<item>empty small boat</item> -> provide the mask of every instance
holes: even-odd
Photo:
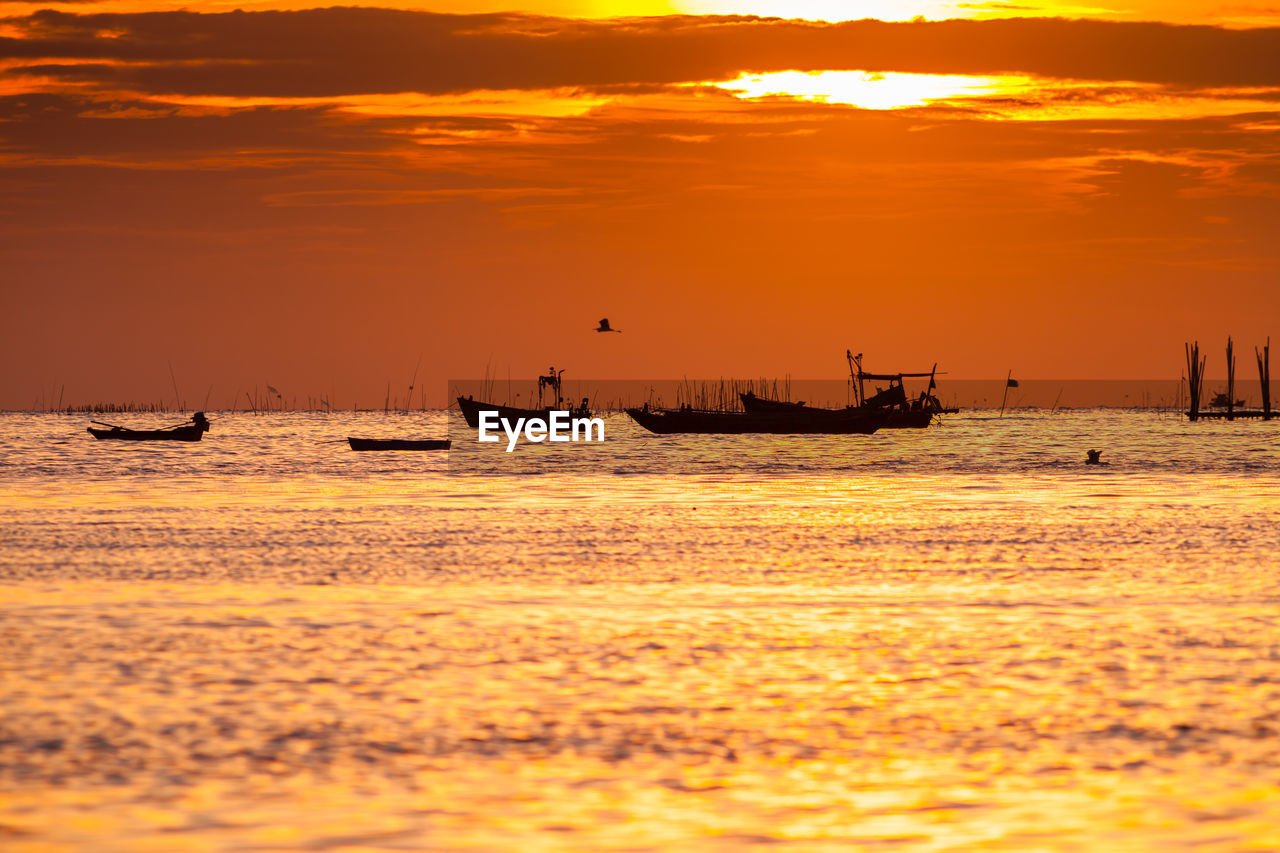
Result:
[[[352,450],[357,451],[417,451],[448,450],[452,444],[450,440],[383,439],[348,437],[348,441]]]
[[[649,409],[647,405],[641,408],[626,408],[627,414],[640,425],[651,432],[659,434],[693,433],[698,434],[873,434],[880,426],[880,420],[859,411],[808,414],[743,412],[697,410],[686,406],[678,409]]]

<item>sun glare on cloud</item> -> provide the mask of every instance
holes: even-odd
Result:
[[[960,18],[1000,18],[1045,15],[1085,17],[1114,17],[1117,13],[1112,10],[1087,4],[1079,5],[1061,0],[674,0],[671,6],[687,14],[737,14],[836,22],[871,18],[886,21],[906,21],[918,18],[937,20]]]
[[[739,14],[814,20],[839,21],[872,18],[889,21],[910,19],[919,16],[932,19],[971,16],[957,13],[956,4],[937,0],[917,0],[913,2],[898,0],[860,0],[853,2],[845,0],[741,0],[690,0],[673,4],[683,11],[695,14]]]
[[[758,98],[776,96],[850,105],[862,108],[879,110],[918,106],[934,101],[962,97],[976,97],[1007,91],[1018,82],[1003,78],[852,71],[835,71],[813,72],[788,71],[766,74],[746,74],[734,80],[712,84],[743,98]]]

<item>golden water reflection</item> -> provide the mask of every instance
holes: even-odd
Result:
[[[444,430],[443,414],[224,413],[199,446],[131,448],[93,442],[67,415],[4,415],[0,455],[0,847],[9,850],[640,850],[745,849],[1055,850],[1280,849],[1280,689],[1280,535],[1275,437],[1265,423],[1196,425],[1156,413],[1104,412],[959,417],[933,430],[835,440],[648,436],[611,420],[607,465],[597,456],[576,475],[458,476],[419,454],[351,454],[340,436]],[[1086,438],[1117,460],[1096,471],[1078,463]]]
[[[796,843],[805,849],[887,843],[906,850],[999,849],[1274,849],[1280,842],[1275,764],[1277,637],[1271,615],[1249,604],[1208,608],[1193,595],[1135,602],[1066,588],[1015,608],[1002,604],[1015,580],[913,592],[897,602],[894,588],[856,583],[822,590],[707,584],[566,589],[514,584],[451,588],[204,585],[116,586],[65,582],[43,590],[5,589],[5,803],[1,812],[10,850],[227,848],[314,849],[688,849]]]

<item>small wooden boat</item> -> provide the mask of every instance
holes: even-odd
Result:
[[[201,440],[204,430],[193,425],[189,425],[164,429],[152,430],[137,430],[119,427],[114,427],[107,429],[88,428],[88,432],[97,439],[104,440],[147,441],[180,441],[193,442]]]
[[[573,418],[591,417],[591,413],[586,401],[576,408],[569,406],[526,409],[478,401],[469,398],[457,397],[457,403],[468,426],[477,429],[481,412],[496,412],[498,419],[514,423],[520,419],[534,418],[548,420],[552,411],[566,411]]]
[[[1241,399],[1232,401],[1231,397],[1225,392],[1218,392],[1207,405],[1212,408],[1238,408],[1245,406],[1245,401]]]
[[[88,433],[96,438],[119,442],[198,442],[205,433],[209,432],[209,420],[205,420],[205,412],[196,412],[195,423],[179,425],[162,429],[130,429],[126,427],[118,427],[114,424],[105,424],[96,420],[91,422],[107,428],[103,429],[88,428]]]
[[[814,415],[791,412],[776,413],[708,411],[686,408],[662,410],[651,410],[646,407],[625,409],[629,416],[648,431],[659,434],[693,433],[698,434],[872,434],[881,426],[879,420],[860,411],[840,412],[824,412]]]
[[[538,378],[537,393],[539,406],[535,408],[522,408],[477,401],[470,397],[457,396],[457,403],[468,426],[478,429],[480,412],[495,412],[499,420],[504,420],[514,424],[517,420],[534,418],[547,421],[553,411],[564,411],[574,418],[591,417],[589,402],[585,397],[577,408],[562,398],[562,375],[564,370],[558,371],[552,366],[547,374]],[[558,405],[548,406],[541,406],[544,392],[548,393],[550,397]]]
[[[441,440],[388,439],[380,439],[348,437],[348,442],[353,451],[415,451],[448,450],[451,445],[451,441],[447,439]]]

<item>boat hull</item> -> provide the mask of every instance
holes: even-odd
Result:
[[[348,437],[348,442],[352,450],[357,451],[423,451],[448,450],[451,445],[451,440],[377,439]]]
[[[479,425],[480,412],[485,411],[495,411],[499,419],[506,420],[513,423],[517,420],[535,418],[547,421],[553,411],[565,411],[573,417],[590,417],[590,413],[582,409],[573,410],[567,409],[553,409],[549,407],[541,409],[524,409],[477,401],[469,398],[457,397],[457,403],[468,426],[476,429]]]
[[[861,413],[837,413],[813,417],[786,413],[714,412],[683,410],[649,410],[629,408],[626,413],[640,425],[655,434],[872,434],[881,426],[876,420]]]
[[[143,441],[176,441],[193,442],[200,441],[205,430],[200,427],[192,425],[160,430],[136,430],[121,428],[98,429],[91,427],[87,431],[98,440]]]
[[[928,427],[940,409],[929,408],[915,409],[887,408],[863,409],[852,407],[841,409],[830,409],[806,406],[800,403],[773,400],[744,393],[740,395],[745,411],[782,416],[793,415],[799,417],[841,417],[860,412],[867,417],[877,420],[881,429],[916,429]]]

